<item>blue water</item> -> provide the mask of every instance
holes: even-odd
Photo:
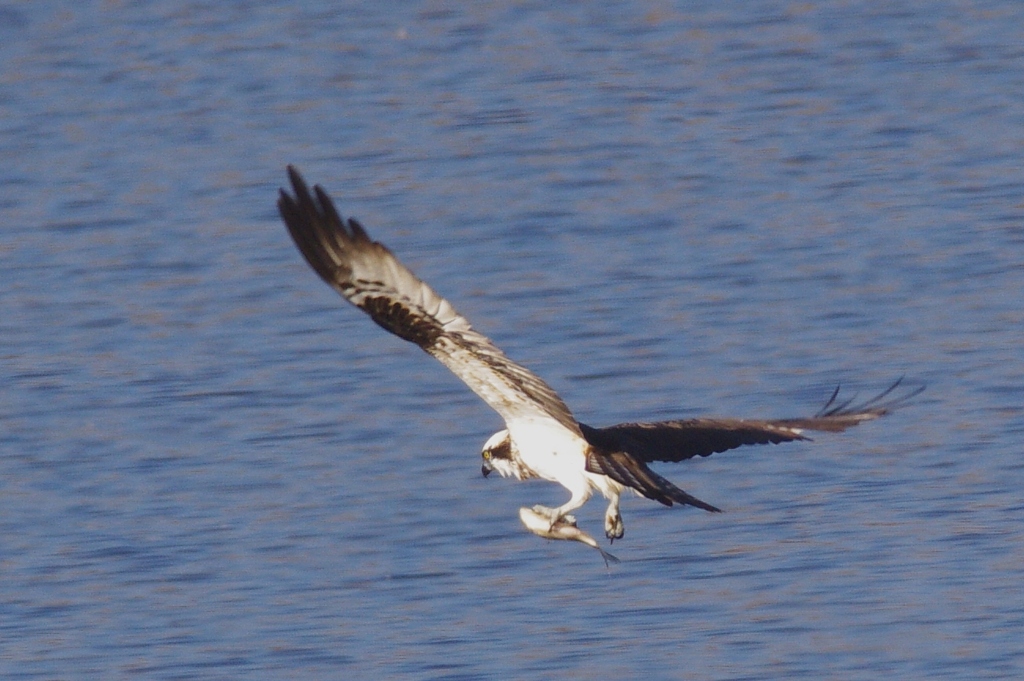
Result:
[[[169,3],[7,3],[0,8],[0,677],[12,679],[548,679],[1021,679],[1024,667],[1024,4],[1003,2],[816,3]],[[273,205],[288,162],[297,164],[512,356],[542,374],[588,424],[697,415],[794,416],[814,412],[836,384],[865,396],[901,375],[929,389],[895,416],[807,444],[743,449],[658,470],[725,514],[663,508],[640,498],[624,501],[626,532],[611,570],[586,546],[541,540],[519,527],[517,507],[566,499],[557,485],[480,478],[478,449],[501,421],[435,361],[377,328],[312,275],[289,240]],[[600,536],[602,503],[592,502],[579,515],[583,527]]]

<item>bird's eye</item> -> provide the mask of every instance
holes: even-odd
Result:
[[[489,460],[491,457],[491,453],[488,449],[482,452],[482,454],[483,458]]]

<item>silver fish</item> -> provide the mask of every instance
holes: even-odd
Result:
[[[531,508],[522,507],[518,510],[520,518],[525,527],[531,532],[541,537],[554,540],[569,540],[581,542],[598,550],[608,567],[610,561],[618,563],[619,559],[603,549],[593,537],[577,527],[575,518],[570,515],[564,516],[552,525],[548,516],[537,512]]]

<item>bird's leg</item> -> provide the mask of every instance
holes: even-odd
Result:
[[[576,525],[576,519],[568,513],[581,507],[589,498],[591,493],[588,487],[582,490],[573,491],[570,500],[561,506],[555,508],[551,508],[540,505],[535,505],[532,510],[537,513],[546,516],[549,520],[552,529],[559,521],[563,521],[571,525]]]
[[[612,542],[616,539],[620,539],[624,534],[624,527],[621,515],[619,511],[619,496],[617,494],[610,502],[605,514],[605,529],[607,538]]]

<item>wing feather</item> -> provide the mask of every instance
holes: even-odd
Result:
[[[820,411],[811,417],[768,420],[724,419],[704,418],[646,423],[626,423],[604,428],[593,428],[580,423],[581,430],[586,440],[600,451],[625,451],[641,462],[677,462],[697,456],[707,456],[745,445],[778,443],[809,439],[803,432],[808,431],[839,432],[864,422],[884,416],[920,393],[925,388],[919,387],[901,396],[891,397],[902,382],[901,378],[879,395],[859,404],[854,404],[852,398],[837,404],[838,388]]]
[[[282,189],[278,203],[279,211],[298,249],[315,272],[350,302],[368,314],[374,322],[398,337],[416,344],[440,361],[462,380],[507,422],[552,419],[576,434],[580,432],[572,413],[553,389],[531,371],[511,360],[485,336],[475,331],[450,303],[412,273],[382,244],[372,241],[357,220],[341,218],[327,192],[316,185],[312,194],[297,169],[289,165],[288,170],[294,196]]]
[[[591,449],[587,458],[586,467],[589,472],[603,474],[651,499],[670,507],[675,503],[692,506],[713,512],[721,512],[719,509],[687,493],[653,471],[645,464],[626,452],[620,451],[604,451]]]

